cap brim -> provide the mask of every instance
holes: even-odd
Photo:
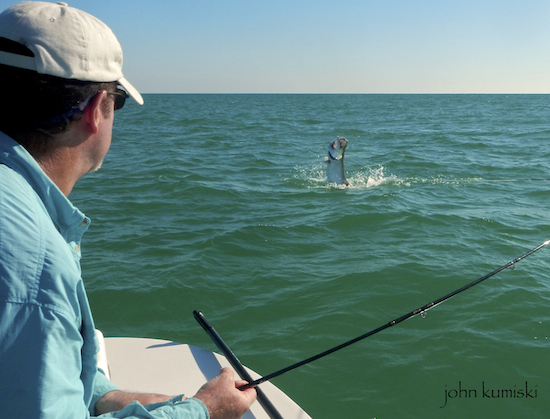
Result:
[[[139,105],[143,105],[144,101],[140,93],[123,77],[117,81],[126,91]]]

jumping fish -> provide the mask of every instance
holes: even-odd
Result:
[[[344,155],[347,144],[347,139],[338,136],[337,139],[331,143],[328,147],[327,170],[327,182],[348,186],[349,184],[346,179],[344,165]]]

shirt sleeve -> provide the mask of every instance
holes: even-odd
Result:
[[[63,316],[58,316],[53,312],[33,305],[17,304],[0,304],[0,340],[4,343],[0,349],[0,374],[4,377],[0,381],[0,410],[2,417],[17,418],[52,418],[61,419],[90,418],[90,414],[83,400],[83,386],[80,380],[81,366],[80,353],[81,337],[78,331],[73,329],[74,336],[70,336],[71,330]],[[121,410],[97,417],[103,418],[136,419],[209,419],[208,411],[200,400],[192,398],[181,401],[181,395],[166,402],[144,406],[137,402],[133,402]],[[96,400],[107,392],[118,388],[98,370],[95,378],[93,394]]]
[[[2,417],[18,418],[22,417],[37,418],[75,419],[89,417],[88,409],[84,400],[84,387],[80,378],[82,367],[80,352],[82,338],[77,328],[65,317],[52,310],[32,304],[18,303],[0,303],[0,374],[2,378],[0,382],[0,410]]]
[[[120,411],[108,413],[97,417],[98,418],[140,419],[209,419],[209,414],[207,408],[200,400],[193,398],[189,398],[182,401],[180,395],[166,402],[148,405],[144,406],[137,402],[132,402]]]
[[[102,371],[98,369],[98,370],[95,376],[94,383],[92,398],[89,409],[92,416],[95,412],[95,406],[97,402],[102,396],[111,391],[120,390],[115,384],[108,380]]]

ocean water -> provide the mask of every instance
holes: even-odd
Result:
[[[543,95],[146,95],[144,107],[130,103],[116,114],[112,146],[101,170],[80,180],[70,199],[93,220],[83,242],[83,274],[97,326],[105,335],[163,338],[215,350],[212,342],[192,317],[192,310],[201,310],[242,362],[263,376],[361,335],[481,277],[550,239],[550,97]],[[550,412],[550,246],[429,311],[273,380],[314,418],[547,418]],[[348,139],[346,157],[348,187],[326,184],[326,146],[338,136]]]

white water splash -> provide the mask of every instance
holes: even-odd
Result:
[[[309,188],[346,189],[368,189],[377,187],[383,185],[410,186],[410,182],[391,174],[387,174],[385,166],[368,167],[355,171],[347,171],[346,176],[350,186],[343,185],[339,185],[332,183],[327,183],[326,168],[323,164],[322,166],[308,167],[298,166],[294,168],[296,172],[291,180],[295,180],[306,183]]]
[[[385,173],[386,168],[383,166],[379,166],[374,168],[366,168],[356,172],[348,172],[348,176],[347,179],[349,183],[349,188],[356,189],[367,189],[389,184],[398,186],[401,185],[409,186],[407,181],[394,175]]]

